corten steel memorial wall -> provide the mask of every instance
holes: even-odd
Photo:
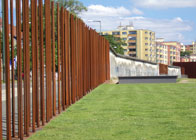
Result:
[[[159,64],[159,71],[160,75],[167,75],[168,73],[168,65],[163,64]]]
[[[190,78],[196,78],[196,62],[174,62],[173,65],[178,66],[182,68],[182,74],[187,75],[189,79]]]
[[[99,85],[110,79],[109,50],[109,43],[94,30],[90,28],[80,19],[75,17],[62,7],[59,7],[58,3],[50,2],[50,0],[29,0],[16,0],[16,5],[13,5],[13,0],[4,0],[4,15],[5,43],[5,58],[6,82],[3,90],[1,80],[0,81],[0,140],[4,138],[9,140],[13,138],[20,139],[27,137],[38,128],[43,126],[55,116],[63,111],[72,104],[73,104]],[[13,39],[13,27],[14,25],[13,6],[16,7],[16,17],[17,41],[16,45],[17,53],[15,57],[14,52],[15,54]],[[17,55],[17,71],[14,70],[14,59]],[[9,22],[11,26],[11,30],[9,33]],[[10,69],[10,59],[13,65]],[[1,99],[6,95],[5,100]],[[0,71],[3,65],[0,65]],[[14,90],[16,86],[18,90]],[[10,38],[11,43],[8,42]],[[14,80],[16,76],[17,81]]]

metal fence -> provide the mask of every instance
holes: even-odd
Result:
[[[187,75],[189,79],[190,78],[196,78],[196,62],[174,62],[173,64],[174,66],[178,66],[181,67],[181,71],[182,75]]]
[[[68,107],[73,104],[99,85],[110,79],[109,50],[109,43],[94,30],[85,25],[83,21],[71,14],[64,8],[60,7],[58,3],[50,2],[50,0],[23,0],[16,0],[16,19],[13,15],[13,0],[4,0],[4,33],[5,55],[5,77],[6,81],[4,84],[0,79],[0,140],[4,137],[9,140],[13,138],[20,139],[27,137],[37,129],[43,126],[55,116],[59,114]],[[16,20],[16,45],[14,42],[14,20]],[[14,66],[14,60],[17,56],[17,66]],[[0,72],[2,69],[2,65],[0,65]],[[1,99],[6,95],[5,100]],[[11,27],[9,31],[9,26]]]

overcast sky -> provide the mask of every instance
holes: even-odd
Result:
[[[181,42],[185,44],[191,44],[196,38],[196,0],[80,0],[88,8],[88,12],[83,12],[80,16],[89,26],[99,31],[99,23],[88,22],[88,20],[102,20],[102,30],[113,30],[122,23],[122,25],[126,25],[130,22],[133,22],[135,29],[149,29],[156,32],[156,37],[165,38],[166,41],[177,41]]]

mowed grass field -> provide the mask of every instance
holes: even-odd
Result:
[[[196,83],[185,83],[181,84],[129,84],[117,85],[107,84],[101,85],[81,100],[69,108],[59,116],[53,120],[42,130],[33,135],[29,140],[196,140]]]

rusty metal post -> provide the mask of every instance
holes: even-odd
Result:
[[[82,41],[83,39],[82,46],[83,46],[82,49],[83,56],[82,57],[83,73],[82,72],[83,78],[82,77],[83,81],[83,95],[87,94],[86,93],[86,66],[85,68],[86,62],[86,58],[85,60],[86,56],[86,51],[85,36],[85,27],[83,23],[82,24]]]
[[[23,44],[24,54],[24,84],[24,94],[25,104],[24,109],[25,107],[24,116],[25,120],[24,124],[25,128],[25,133],[28,137],[29,136],[29,132],[30,118],[30,56],[29,39],[29,1],[23,1],[23,16],[24,14],[23,23],[23,37],[24,46]]]
[[[36,17],[35,13],[36,7],[35,9],[36,5],[34,4],[36,4],[35,0],[31,0],[31,29],[32,27],[31,31],[32,39],[31,37],[32,43],[32,131],[35,132],[35,126],[36,110],[36,57],[35,59],[36,51],[35,53],[36,46],[35,41],[36,43],[35,39],[36,40],[35,36],[36,28],[35,30],[36,21]]]
[[[0,139],[4,139],[2,137],[2,80],[1,73],[2,71],[1,72],[2,68],[2,55],[1,48],[2,50],[1,41],[1,30],[0,32]]]
[[[58,62],[58,111],[59,115],[61,111],[60,99],[61,95],[59,94],[61,93],[60,86],[60,80],[61,76],[59,75],[61,75],[60,70],[60,44],[61,46],[60,41],[60,17],[59,8],[59,4],[57,4],[57,48]]]
[[[53,84],[53,114],[55,117],[56,113],[56,72],[55,57],[55,21],[54,6],[54,1],[51,3],[52,7],[52,12],[51,10],[52,14],[52,60],[53,68],[52,66],[53,70],[53,80],[52,78]]]
[[[67,57],[69,59],[67,60],[68,62],[67,66],[68,64],[68,87],[69,101],[69,105],[73,104],[72,103],[72,97],[71,82],[71,53],[70,49],[71,51],[70,46],[71,33],[70,24],[71,24],[70,21],[70,14],[71,13],[67,12],[68,17],[67,18],[68,22],[67,20],[68,25],[67,23],[68,28],[67,26],[68,38],[68,49],[67,47],[68,55]]]
[[[8,1],[4,1],[4,15],[5,31],[4,29],[5,33],[4,32],[5,36],[5,49],[6,65],[5,63],[6,67],[6,121],[7,131],[6,129],[7,136],[7,140],[11,140],[11,112],[10,95],[10,68],[9,64],[10,62],[9,45],[9,31],[8,14]]]
[[[71,49],[71,82],[72,98],[72,103],[74,104],[76,100],[76,69],[75,64],[76,66],[76,62],[75,57],[76,59],[75,53],[76,49],[75,51],[75,44],[76,46],[75,42],[76,36],[75,37],[76,33],[75,26],[76,26],[75,24],[75,20],[73,15],[72,14],[70,19],[71,21],[70,25],[71,27],[70,33],[71,33],[70,47]]]
[[[69,14],[67,10],[65,10],[65,81],[66,87],[65,91],[66,93],[66,106],[69,106],[70,105],[69,98],[70,98],[69,95],[69,28],[68,30],[69,22]]]
[[[36,20],[35,25],[35,56],[36,62],[35,60],[36,72],[36,80],[35,78],[36,82],[36,123],[38,128],[40,125],[40,107],[39,109],[40,105],[40,97],[39,92],[40,94],[39,89],[39,48],[40,44],[39,46],[38,31],[38,4],[37,0],[35,0],[35,22]]]
[[[41,115],[42,124],[44,127],[45,123],[45,101],[44,86],[45,88],[44,81],[44,53],[43,38],[43,5],[42,0],[39,0],[39,38],[40,54],[40,95],[41,109],[40,107]]]
[[[63,103],[64,108],[63,106],[64,111],[66,108],[66,51],[65,53],[66,47],[66,40],[67,42],[66,38],[67,40],[66,34],[67,30],[66,32],[66,22],[65,24],[66,20],[66,10],[65,8],[63,13],[64,19],[63,20],[64,26],[64,44],[62,52],[63,54],[63,63],[62,67],[63,65],[62,72],[63,70],[63,75],[62,76],[63,80],[62,85],[63,83],[63,89],[64,98],[63,101],[64,99]]]
[[[18,137],[22,140],[23,138],[23,112],[22,95],[22,56],[21,39],[21,14],[20,14],[21,9],[20,5],[21,7],[21,0],[17,0],[16,3],[16,16],[17,24],[16,22],[17,36],[17,70],[18,68],[17,73],[18,80],[17,82],[17,86],[18,102]]]
[[[79,49],[79,44],[78,46],[79,41],[77,40],[79,40],[78,27],[78,18],[75,18],[75,22],[76,26],[75,24],[76,31],[75,34],[76,32],[75,38],[76,36],[75,42],[76,46],[75,44],[75,51],[76,49],[75,53],[76,65],[76,101],[80,99],[78,98],[79,94],[79,87],[77,86],[79,86],[78,82],[79,84],[78,73],[78,64],[79,66],[78,61],[78,57],[79,53],[78,55],[79,51],[78,53]]]
[[[64,22],[65,22],[64,19],[64,9],[65,8],[61,7],[61,30],[60,28],[61,32],[61,103],[62,101],[61,105],[63,110],[65,110],[65,94],[64,90],[65,92],[64,88],[65,90],[64,83],[64,45],[65,41],[64,38],[65,40],[64,33],[65,35]]]
[[[51,110],[52,112],[51,103],[51,67],[52,69],[51,64],[51,32],[50,15],[50,0],[45,0],[45,23],[46,29],[45,33],[46,37],[46,44],[45,42],[46,46],[46,121],[49,122],[51,118]]]
[[[109,52],[110,54],[109,49],[110,51],[110,45],[108,41],[107,42],[107,48],[106,46],[107,50],[106,52],[107,60],[107,80],[110,80],[110,57]]]
[[[12,136],[15,137],[15,85],[14,70],[14,42],[13,38],[14,40],[13,35],[13,0],[10,0],[10,20],[11,24],[10,24],[11,40],[11,57],[12,71],[11,69],[12,77]]]

